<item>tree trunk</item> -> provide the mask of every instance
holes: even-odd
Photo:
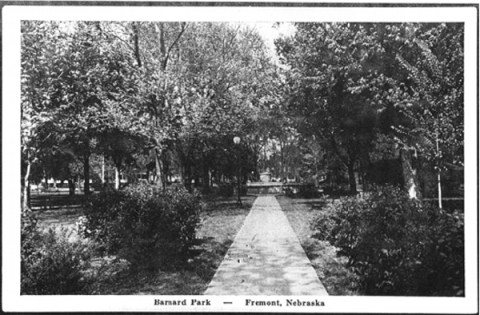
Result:
[[[169,167],[168,160],[166,154],[162,154],[161,158],[162,176],[162,186],[164,190],[167,186],[168,180]]]
[[[163,166],[162,168],[162,163],[159,150],[155,149],[155,161],[156,179],[156,185],[165,189],[165,184],[163,181],[162,172]]]
[[[180,172],[181,180],[180,178],[181,183],[183,183],[185,187],[186,179],[186,173],[185,166],[181,161],[180,166]]]
[[[356,194],[357,192],[355,175],[354,170],[354,164],[355,163],[351,162],[347,164],[349,180],[350,192],[352,194]]]
[[[106,156],[102,155],[102,161],[101,176],[102,186],[105,186],[105,157]]]
[[[438,201],[439,209],[442,209],[442,198],[441,179],[441,170],[439,166],[437,166],[437,173],[438,191]],[[436,130],[436,153],[438,157],[440,155],[439,140],[438,127]]]
[[[75,183],[73,178],[69,178],[68,180],[69,188],[69,195],[71,196],[75,195]]]
[[[441,179],[441,174],[439,169],[437,174],[438,188],[438,203],[439,209],[442,209],[442,196]]]
[[[192,191],[192,187],[191,182],[192,178],[191,177],[191,167],[189,162],[188,161],[184,167],[183,179],[185,188],[190,192]]]
[[[44,171],[44,178],[45,184],[44,189],[45,193],[48,189],[48,177],[46,171]]]
[[[285,177],[285,169],[284,152],[284,146],[282,141],[280,141],[280,145],[281,161],[281,180],[283,181]]]
[[[411,153],[407,150],[403,148],[400,152],[400,156],[401,160],[404,183],[404,186],[408,193],[411,199],[420,200],[421,194],[419,188],[418,181],[416,175],[416,170],[412,166]]]
[[[137,23],[133,22],[132,24],[133,34],[134,48],[134,52],[138,67],[142,67],[139,44],[139,31]]]
[[[254,162],[254,177],[252,179],[253,181],[257,181],[258,179],[258,159],[259,155],[257,151],[255,151]],[[283,178],[282,179],[283,181]]]
[[[24,188],[23,195],[23,209],[26,209],[30,207],[30,184],[29,179],[31,168],[31,162],[29,161],[27,161],[27,166],[26,173],[24,179],[24,185],[23,190]]]
[[[204,156],[203,169],[203,188],[204,192],[209,192],[210,188],[210,174],[208,165],[205,162],[205,158]]]
[[[190,192],[191,190],[191,172],[190,161],[190,157],[189,155],[184,153],[184,152],[180,145],[178,148],[178,157],[180,162],[181,174],[181,180],[185,188]]]
[[[115,189],[118,190],[120,189],[120,174],[119,167],[117,166],[115,166]]]
[[[84,193],[85,195],[89,195],[90,193],[90,175],[89,158],[89,154],[87,153],[88,154],[84,154],[83,158],[84,176]]]
[[[196,166],[197,163],[196,162],[192,162],[194,163],[191,163],[191,167],[192,171],[191,172],[193,179],[194,183],[194,187],[198,187],[200,179],[200,175]]]

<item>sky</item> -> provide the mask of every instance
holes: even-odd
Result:
[[[270,53],[274,61],[278,61],[278,57],[275,52],[274,40],[279,37],[284,36],[289,36],[294,34],[295,28],[293,24],[287,22],[279,24],[275,26],[275,23],[269,22],[245,22],[241,24],[243,24],[256,29],[263,38]]]

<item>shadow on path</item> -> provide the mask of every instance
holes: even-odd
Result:
[[[274,196],[260,196],[255,202],[242,227],[204,294],[209,295],[327,295],[327,292],[317,276],[288,221]]]

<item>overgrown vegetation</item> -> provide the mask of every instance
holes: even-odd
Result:
[[[199,197],[188,193],[184,187],[173,187],[163,191],[159,187],[146,184],[139,184],[122,191],[108,191],[100,194],[91,199],[85,206],[85,212],[84,235],[93,239],[100,244],[108,254],[114,254],[130,262],[132,268],[147,268],[170,267],[186,263],[188,251],[195,242],[195,231],[199,223],[200,204]]]
[[[179,258],[182,263],[161,265],[157,268],[146,260],[135,260],[138,264],[142,261],[147,263],[147,269],[137,264],[137,268],[131,268],[132,264],[118,255],[108,254],[104,242],[95,242],[91,239],[82,237],[87,227],[84,211],[78,210],[74,213],[71,211],[41,212],[34,216],[30,213],[24,215],[22,233],[22,294],[138,294],[187,295],[202,294],[217,269],[255,200],[254,196],[242,197],[243,207],[237,206],[235,197],[227,198],[211,196],[203,201],[204,206],[199,209],[195,233],[196,237],[185,256],[166,256],[172,261]],[[42,269],[35,268],[31,262],[36,258],[31,255],[40,251],[37,240],[38,236],[51,230],[48,247],[44,246],[42,251],[49,251],[67,262],[74,261],[81,256],[79,264],[62,263],[57,269],[50,267],[45,257]],[[153,187],[131,188],[135,195],[139,190],[148,196],[155,193],[144,191]],[[53,231],[69,230],[68,238],[62,238],[62,234]],[[183,188],[176,195],[178,199],[182,199]],[[49,283],[50,290],[45,290],[45,283]],[[81,255],[78,251],[69,249],[82,249]],[[60,287],[58,283],[69,283]]]
[[[85,271],[89,268],[89,262],[91,251],[88,244],[83,243],[79,240],[69,240],[69,232],[65,230],[57,231],[51,228],[46,231],[40,231],[37,227],[37,220],[30,210],[27,209],[22,212],[22,219],[21,238],[22,242],[21,251],[21,294],[46,294],[50,295],[61,294],[78,294],[85,293],[89,285],[91,279],[85,275]]]
[[[434,207],[424,205],[409,198],[407,194],[398,188],[392,186],[378,187],[363,199],[352,197],[343,197],[318,215],[312,222],[312,227],[316,232],[313,237],[327,242],[340,249],[339,254],[348,258],[348,266],[359,276],[359,288],[364,294],[375,295],[464,296],[464,214],[457,211],[448,212]]]

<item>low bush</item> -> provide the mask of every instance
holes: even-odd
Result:
[[[429,209],[429,225],[430,231],[427,242],[428,246],[423,258],[419,278],[423,280],[419,285],[421,291],[430,292],[435,295],[442,296],[449,296],[451,295],[464,296],[465,269],[464,268],[464,216],[463,211],[454,211],[450,212],[433,207]]]
[[[146,268],[171,267],[185,262],[189,248],[193,245],[195,238],[195,230],[199,222],[200,201],[198,197],[189,193],[182,187],[171,187],[163,192],[156,187],[145,183],[129,186],[125,191],[113,191],[105,192],[92,198],[85,207],[85,219],[83,228],[85,236],[90,237],[99,242],[108,254],[114,254],[130,262],[132,268]]]
[[[286,196],[292,198],[295,196],[293,189],[290,187],[285,187],[284,186],[283,191],[285,195]]]
[[[303,198],[315,198],[319,196],[319,194],[316,187],[312,184],[313,185],[303,185],[299,186],[298,195],[298,197]]]
[[[322,211],[317,214],[310,223],[311,230],[314,231],[312,236],[317,239],[323,241],[329,241],[329,237],[332,233],[332,231],[336,225],[335,216],[335,210],[338,205],[338,201],[334,200],[333,202],[327,203],[322,207]]]
[[[22,221],[21,236],[22,240],[21,253],[21,294],[28,294],[54,295],[59,294],[77,294],[86,292],[89,284],[88,280],[84,275],[87,268],[90,256],[90,252],[88,246],[79,241],[69,241],[69,233],[65,230],[58,232],[51,229],[46,232],[39,232],[36,226],[36,219],[30,210],[24,210],[22,214]]]
[[[420,204],[412,200],[401,190],[391,186],[378,188],[363,199],[352,197],[343,198],[316,218],[312,223],[316,238],[329,241],[333,245],[339,248],[339,254],[348,257],[348,264],[359,277],[362,291],[366,294],[379,295],[462,295],[464,288],[464,254],[463,217],[456,212],[452,213]]]
[[[287,186],[283,187],[283,191],[286,196],[292,198],[317,198],[321,195],[320,194],[314,184],[310,185],[306,184],[304,185],[299,185],[295,188]]]

